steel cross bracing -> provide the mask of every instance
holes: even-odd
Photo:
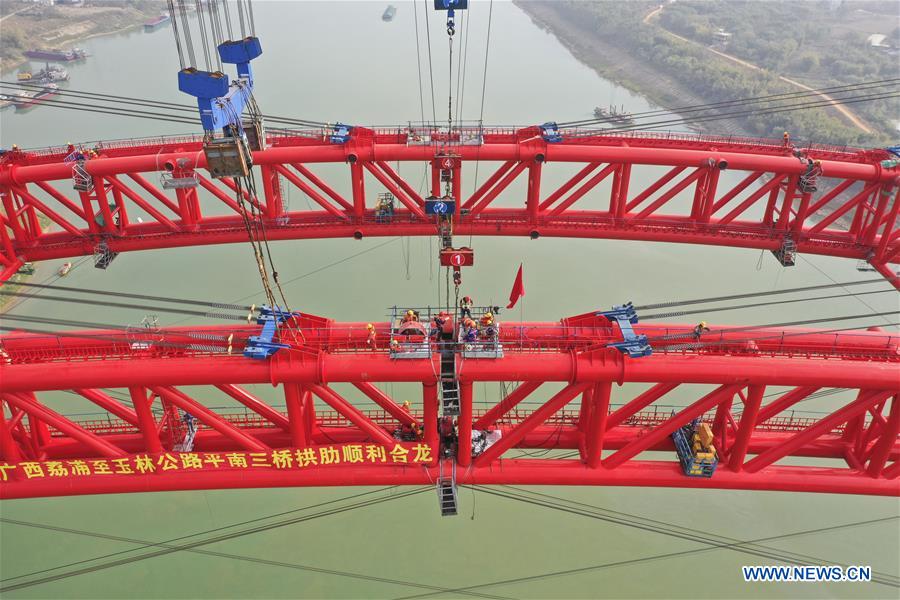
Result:
[[[269,240],[338,237],[434,235],[435,221],[424,213],[424,199],[418,191],[418,170],[410,182],[399,175],[395,163],[431,162],[431,195],[443,196],[441,169],[449,155],[453,197],[457,201],[453,232],[459,235],[563,236],[696,243],[839,256],[866,260],[900,288],[892,263],[900,261],[898,162],[885,151],[822,146],[795,148],[779,141],[646,132],[607,134],[561,130],[563,142],[547,143],[538,127],[515,129],[457,129],[452,133],[404,128],[377,130],[354,127],[345,143],[335,143],[330,130],[301,130],[270,133],[266,149],[254,152],[253,160],[262,182],[262,198],[248,198],[262,213]],[[234,181],[209,177],[199,136],[100,142],[74,174],[70,147],[7,152],[0,161],[0,281],[6,280],[26,261],[93,254],[99,246],[113,253],[147,249],[247,241]],[[478,161],[497,163],[490,175],[471,195],[463,194],[463,166]],[[400,207],[388,218],[377,216],[369,184],[374,182],[395,195]],[[297,188],[312,201],[313,210],[286,210],[287,188]],[[326,164],[344,165],[348,179],[330,182],[315,169]],[[566,168],[578,171],[557,188],[541,184],[549,173]],[[816,186],[802,179],[813,160],[821,161]],[[516,180],[524,182],[525,192],[513,197],[509,190]],[[738,172],[737,183],[725,184],[723,173]],[[54,227],[42,232],[40,217],[53,221]],[[651,178],[633,176],[633,172],[656,173]],[[157,177],[168,178],[168,186],[155,184]]]
[[[0,494],[1,498],[242,487],[428,484],[440,478],[438,462],[453,442],[457,483],[498,484],[659,486],[900,495],[900,339],[881,331],[830,332],[793,328],[720,329],[695,343],[689,325],[635,325],[635,331],[653,340],[653,355],[634,359],[606,346],[622,338],[616,325],[592,312],[558,322],[505,324],[500,329],[503,358],[457,358],[460,403],[455,440],[448,440],[439,415],[440,347],[431,341],[431,357],[398,360],[390,348],[391,322],[375,323],[377,343],[373,349],[365,323],[337,322],[305,314],[291,322],[303,332],[302,340],[282,329],[280,340],[292,346],[263,361],[228,353],[229,342],[237,348],[260,328],[251,326],[165,329],[151,332],[95,331],[52,334],[16,333],[0,337]],[[712,426],[720,464],[711,478],[686,477],[676,459],[670,434],[698,417]],[[477,382],[519,382],[507,396],[476,399]],[[76,396],[97,406],[101,414],[66,415]],[[491,433],[493,445],[473,444],[473,431]],[[541,457],[516,456],[528,448],[556,450]],[[385,390],[405,381],[404,392],[392,398]]]

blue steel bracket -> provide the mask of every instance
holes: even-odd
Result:
[[[563,138],[559,130],[557,122],[546,122],[539,126],[542,138],[549,143],[558,143],[563,141]]]
[[[337,144],[344,144],[348,142],[351,136],[352,126],[346,125],[338,122],[333,125],[331,133],[329,136],[330,143]]]
[[[273,342],[276,333],[278,324],[293,316],[299,316],[299,313],[294,313],[284,310],[277,306],[273,307],[263,305],[259,307],[259,315],[256,322],[264,327],[259,336],[249,336],[243,354],[246,358],[263,359],[268,358],[281,349],[290,347],[289,345]]]
[[[626,304],[613,306],[611,310],[594,313],[617,323],[623,336],[623,341],[608,344],[608,347],[617,349],[624,354],[628,354],[632,359],[652,355],[652,349],[648,342],[647,336],[643,334],[637,335],[631,325],[638,323],[638,317],[632,302]]]
[[[468,9],[468,0],[434,0],[434,10],[452,10],[457,9],[461,10]]]
[[[190,67],[179,71],[178,78],[179,90],[197,98],[197,102],[203,128],[207,131],[214,131],[232,125],[241,128],[240,117],[252,93],[254,83],[250,61],[261,55],[262,51],[258,38],[250,37],[237,41],[226,41],[218,46],[218,52],[222,62],[236,65],[238,77],[232,83],[226,73],[201,71]]]

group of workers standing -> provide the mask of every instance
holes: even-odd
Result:
[[[397,330],[400,335],[422,335],[439,342],[454,342],[455,328],[454,316],[446,310],[442,310],[431,318],[429,323],[422,322],[419,311],[408,309],[400,319]],[[495,341],[499,330],[499,326],[494,315],[499,310],[496,306],[486,310],[478,319],[472,317],[473,302],[471,297],[465,296],[460,302],[460,327],[459,341],[469,343],[480,341]],[[366,324],[367,333],[366,343],[369,349],[375,351],[379,349],[377,329],[374,324]],[[398,350],[400,341],[391,340],[392,350]]]

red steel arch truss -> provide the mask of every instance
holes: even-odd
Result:
[[[435,221],[424,214],[424,198],[417,192],[418,172],[410,183],[391,164],[424,161],[431,163],[431,193],[441,196],[442,166],[446,166],[457,203],[453,232],[464,235],[560,236],[681,242],[776,250],[793,245],[799,252],[864,259],[900,287],[890,264],[900,260],[898,164],[886,151],[814,146],[798,149],[767,140],[637,132],[607,135],[564,129],[562,143],[545,143],[538,128],[454,130],[452,134],[405,129],[375,130],[357,127],[345,144],[330,143],[329,131],[301,130],[269,134],[267,148],[253,153],[263,193],[252,201],[264,219],[269,239],[413,235],[434,235]],[[75,165],[65,160],[72,148],[7,152],[0,161],[0,281],[6,280],[26,261],[92,254],[102,243],[112,252],[246,241],[234,181],[210,179],[199,137],[181,137],[109,142],[95,145],[96,154],[74,173]],[[401,205],[391,219],[378,218],[366,184],[367,176],[392,193]],[[463,193],[463,166],[479,161],[500,164],[471,196]],[[324,163],[345,164],[351,193],[346,196],[313,169]],[[581,167],[560,186],[547,190],[545,171],[561,163]],[[285,210],[286,187],[298,188],[316,206],[314,210]],[[150,180],[170,165],[169,177],[197,185],[168,190]],[[519,203],[497,201],[517,178],[528,182]],[[802,181],[808,160],[821,160],[816,192]],[[632,176],[633,168],[655,167],[662,173],[646,182]],[[723,170],[741,173],[738,183],[724,185]],[[41,216],[53,222],[52,231],[41,231]],[[73,177],[81,177],[83,191],[73,192]],[[598,186],[608,180],[608,192],[599,193]]]
[[[805,329],[718,330],[699,345],[692,343],[689,325],[635,325],[636,333],[647,335],[655,347],[652,356],[633,359],[606,345],[622,339],[619,330],[605,318],[592,313],[556,322],[502,325],[503,358],[457,358],[455,369],[461,397],[456,458],[441,458],[445,440],[439,427],[441,358],[435,347],[425,357],[402,359],[388,351],[389,323],[376,323],[377,349],[372,349],[365,323],[339,323],[305,314],[293,324],[303,332],[302,339],[283,327],[281,341],[292,346],[263,361],[230,354],[227,345],[239,348],[260,327],[243,325],[172,329],[149,333],[99,331],[52,334],[16,333],[0,338],[4,351],[0,365],[0,494],[1,498],[241,487],[429,484],[450,472],[455,459],[458,483],[500,484],[660,486],[900,495],[900,374],[897,336],[877,331],[827,332]],[[710,423],[721,463],[710,479],[683,475],[669,436],[695,418]],[[474,401],[477,382],[519,382],[509,395]],[[74,394],[102,409],[101,416],[66,416],[61,409]],[[496,436],[486,450],[473,449],[472,430]],[[387,395],[388,383],[407,383],[402,398]],[[541,457],[517,455],[531,447],[557,450]],[[826,396],[819,392],[833,387],[845,392]],[[813,413],[793,412],[800,401]],[[198,419],[193,432],[183,413]],[[232,408],[210,408],[228,399]],[[278,397],[266,401],[260,389]],[[350,391],[366,401],[352,402]]]

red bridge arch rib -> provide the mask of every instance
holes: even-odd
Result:
[[[684,344],[690,325],[635,325],[636,332],[656,340],[653,355],[633,360],[606,345],[622,337],[606,318],[589,314],[552,323],[526,323],[501,327],[504,356],[498,359],[459,358],[460,411],[457,482],[495,484],[655,486],[798,491],[900,496],[900,390],[898,338],[879,331],[821,332],[807,329],[754,329],[750,340],[746,331],[723,330],[710,345]],[[365,323],[338,323],[304,314],[297,322],[305,339],[263,361],[228,354],[228,344],[238,348],[259,328],[245,325],[171,329],[145,334],[116,331],[67,332],[59,335],[18,333],[0,337],[4,353],[0,365],[0,498],[245,487],[428,484],[450,469],[450,457],[439,464],[439,355],[399,361],[391,357],[385,342],[373,351]],[[670,434],[696,418],[711,425],[720,464],[711,478],[686,477],[676,459]],[[487,411],[475,411],[476,382],[519,381],[517,389]],[[389,381],[420,386],[408,411],[382,390]],[[62,414],[60,391],[96,405],[99,414]],[[501,438],[482,452],[473,452],[471,431],[500,431]],[[539,457],[516,456],[516,449],[545,448],[567,451]],[[395,431],[416,431],[420,423],[424,430],[411,441],[398,441]],[[184,411],[198,419],[190,448]],[[386,342],[389,323],[376,323],[377,336]],[[823,391],[842,389],[823,400]],[[793,411],[801,400],[807,412]],[[349,402],[350,392],[363,400]]]
[[[806,165],[779,141],[641,132],[603,135],[564,130],[562,143],[545,143],[535,128],[463,130],[449,142],[418,143],[407,131],[356,128],[346,144],[330,144],[327,130],[298,130],[269,135],[267,149],[253,153],[263,193],[252,200],[260,210],[270,240],[365,236],[434,235],[434,221],[423,214],[424,198],[390,166],[396,162],[432,162],[432,193],[441,195],[439,156],[449,153],[457,157],[452,170],[457,209],[455,233],[465,235],[553,236],[662,241],[779,250],[789,238],[800,252],[866,260],[900,288],[891,264],[900,261],[900,228],[898,224],[900,170],[885,151],[819,146],[802,147],[804,158],[822,161],[817,192],[804,192],[799,182]],[[246,234],[238,209],[233,181],[210,179],[199,138],[187,136],[99,143],[98,156],[84,163],[93,191],[74,192],[72,163],[64,161],[68,148],[8,152],[0,162],[0,282],[9,278],[24,262],[91,254],[102,241],[114,252],[246,241]],[[373,194],[366,194],[367,175],[393,193],[400,204],[392,220],[376,219]],[[462,166],[477,161],[499,162],[499,166],[472,195],[463,196]],[[169,163],[177,177],[197,177],[198,187],[167,190],[153,182]],[[581,168],[561,186],[551,189],[541,183],[544,171],[562,164]],[[294,186],[311,199],[314,210],[286,211],[283,198],[286,186]],[[349,180],[340,185],[314,173],[323,164],[343,165]],[[496,201],[517,180],[526,181],[526,190],[514,206]],[[633,169],[653,167],[661,173],[647,185],[632,177]],[[723,184],[722,170],[740,173],[739,183]],[[39,216],[53,221],[52,231],[41,231]],[[609,191],[600,196],[596,187],[606,180]],[[458,141],[467,137],[483,143],[468,145]],[[347,186],[349,196],[335,191]],[[201,203],[200,190],[210,198]],[[688,194],[691,202],[676,200]]]

